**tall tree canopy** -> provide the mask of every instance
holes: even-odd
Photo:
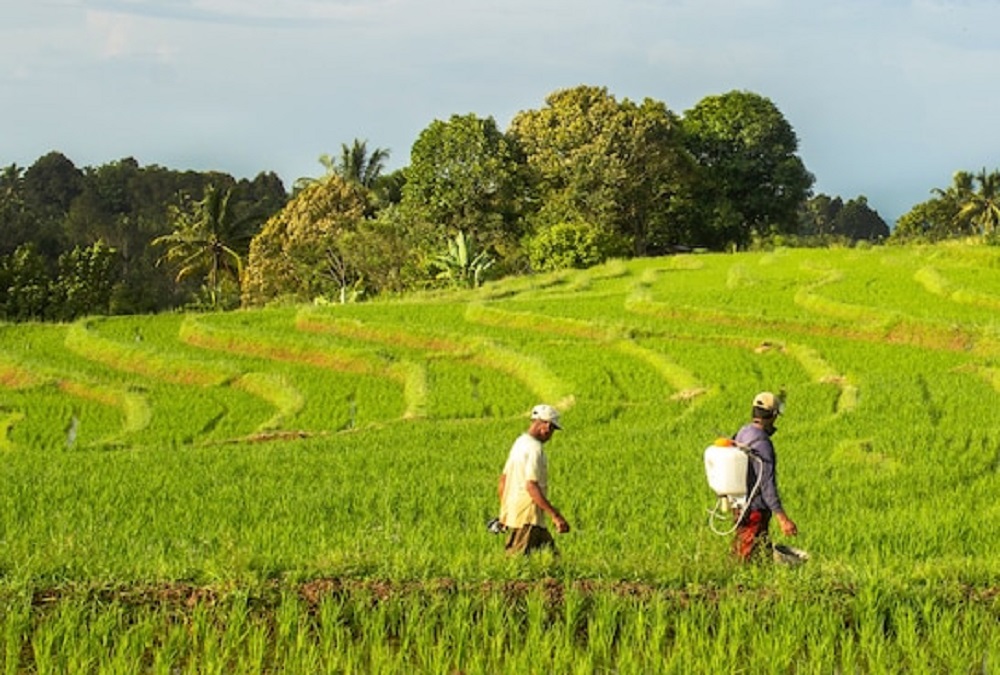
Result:
[[[30,234],[32,227],[30,214],[24,201],[23,181],[24,169],[15,164],[4,167],[0,174],[0,256],[8,255],[18,248],[22,244],[31,241]]]
[[[355,139],[350,147],[342,143],[339,162],[335,166],[336,173],[346,180],[356,182],[369,189],[373,188],[381,174],[389,157],[389,151],[382,148],[376,148],[369,153],[367,147],[367,141]]]
[[[551,93],[542,109],[519,112],[511,122],[510,135],[523,149],[538,186],[538,202],[542,205],[534,221],[542,229],[564,222],[580,221],[592,224],[607,235],[614,235],[626,242],[635,255],[662,253],[672,243],[679,243],[690,237],[688,213],[698,169],[682,145],[678,121],[663,103],[647,99],[639,105],[627,99],[619,102],[604,87],[581,86]]]
[[[726,94],[704,98],[683,115],[684,142],[706,174],[709,194],[717,214],[725,214],[722,224],[723,235],[733,243],[745,246],[755,234],[796,233],[799,207],[809,196],[814,180],[797,154],[798,140],[794,131],[777,107],[767,98],[750,92],[734,91]]]
[[[825,194],[821,194],[807,200],[801,207],[799,234],[809,237],[841,238],[853,241],[863,240],[873,242],[881,241],[889,237],[890,231],[888,226],[878,213],[870,208],[866,197],[860,196],[846,203],[839,197],[831,197]]]
[[[471,114],[463,116],[454,115],[447,121],[436,120],[421,132],[411,150],[411,164],[405,171],[401,207],[439,227],[443,245],[460,231],[473,238],[483,247],[497,250],[502,256],[514,246],[522,231],[521,219],[525,206],[527,187],[518,149],[498,128],[493,118],[480,118]]]
[[[308,301],[321,296],[342,298],[361,277],[351,257],[350,237],[357,232],[365,217],[370,193],[360,184],[349,182],[335,175],[326,180],[314,182],[303,189],[287,203],[283,209],[270,218],[251,242],[243,286],[243,304],[258,305],[282,295]]]

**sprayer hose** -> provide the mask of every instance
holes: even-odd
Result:
[[[718,515],[719,506],[723,497],[717,500],[715,506],[709,512],[709,526],[713,533],[721,536],[725,536],[733,533],[738,529],[749,510],[749,505],[756,494],[761,484],[763,469],[763,462],[760,458],[753,454],[748,452],[749,457],[758,463],[757,477],[754,485],[746,501],[747,507],[742,509],[733,526],[729,530],[723,531],[718,530],[715,525],[714,520],[721,519],[725,517]]]

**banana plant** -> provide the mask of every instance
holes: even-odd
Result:
[[[437,279],[450,280],[452,284],[459,287],[474,288],[479,287],[484,280],[485,272],[495,264],[495,260],[486,250],[475,252],[474,237],[467,237],[463,231],[459,231],[454,238],[448,240],[448,252],[437,256],[435,260],[444,269],[437,275]]]

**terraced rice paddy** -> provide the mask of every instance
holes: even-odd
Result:
[[[301,672],[992,672],[1000,662],[1000,499],[1000,249],[941,247],[686,256],[612,263],[590,270],[500,281],[475,291],[342,306],[301,306],[222,314],[95,318],[68,325],[0,325],[0,594],[6,671]],[[802,532],[794,543],[812,555],[801,567],[737,567],[706,523],[714,498],[705,481],[701,454],[717,435],[732,433],[746,420],[752,395],[764,389],[787,392],[787,411],[776,437],[783,499]],[[551,495],[574,527],[558,540],[561,555],[510,561],[482,524],[496,512],[496,476],[533,403],[560,406],[566,430],[549,443]]]

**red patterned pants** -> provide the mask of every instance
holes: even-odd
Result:
[[[767,551],[769,541],[768,530],[771,517],[771,511],[752,510],[746,513],[736,530],[733,546],[733,551],[737,558],[743,561],[749,561],[753,558],[761,555]],[[736,514],[735,518],[739,519],[739,514]]]

